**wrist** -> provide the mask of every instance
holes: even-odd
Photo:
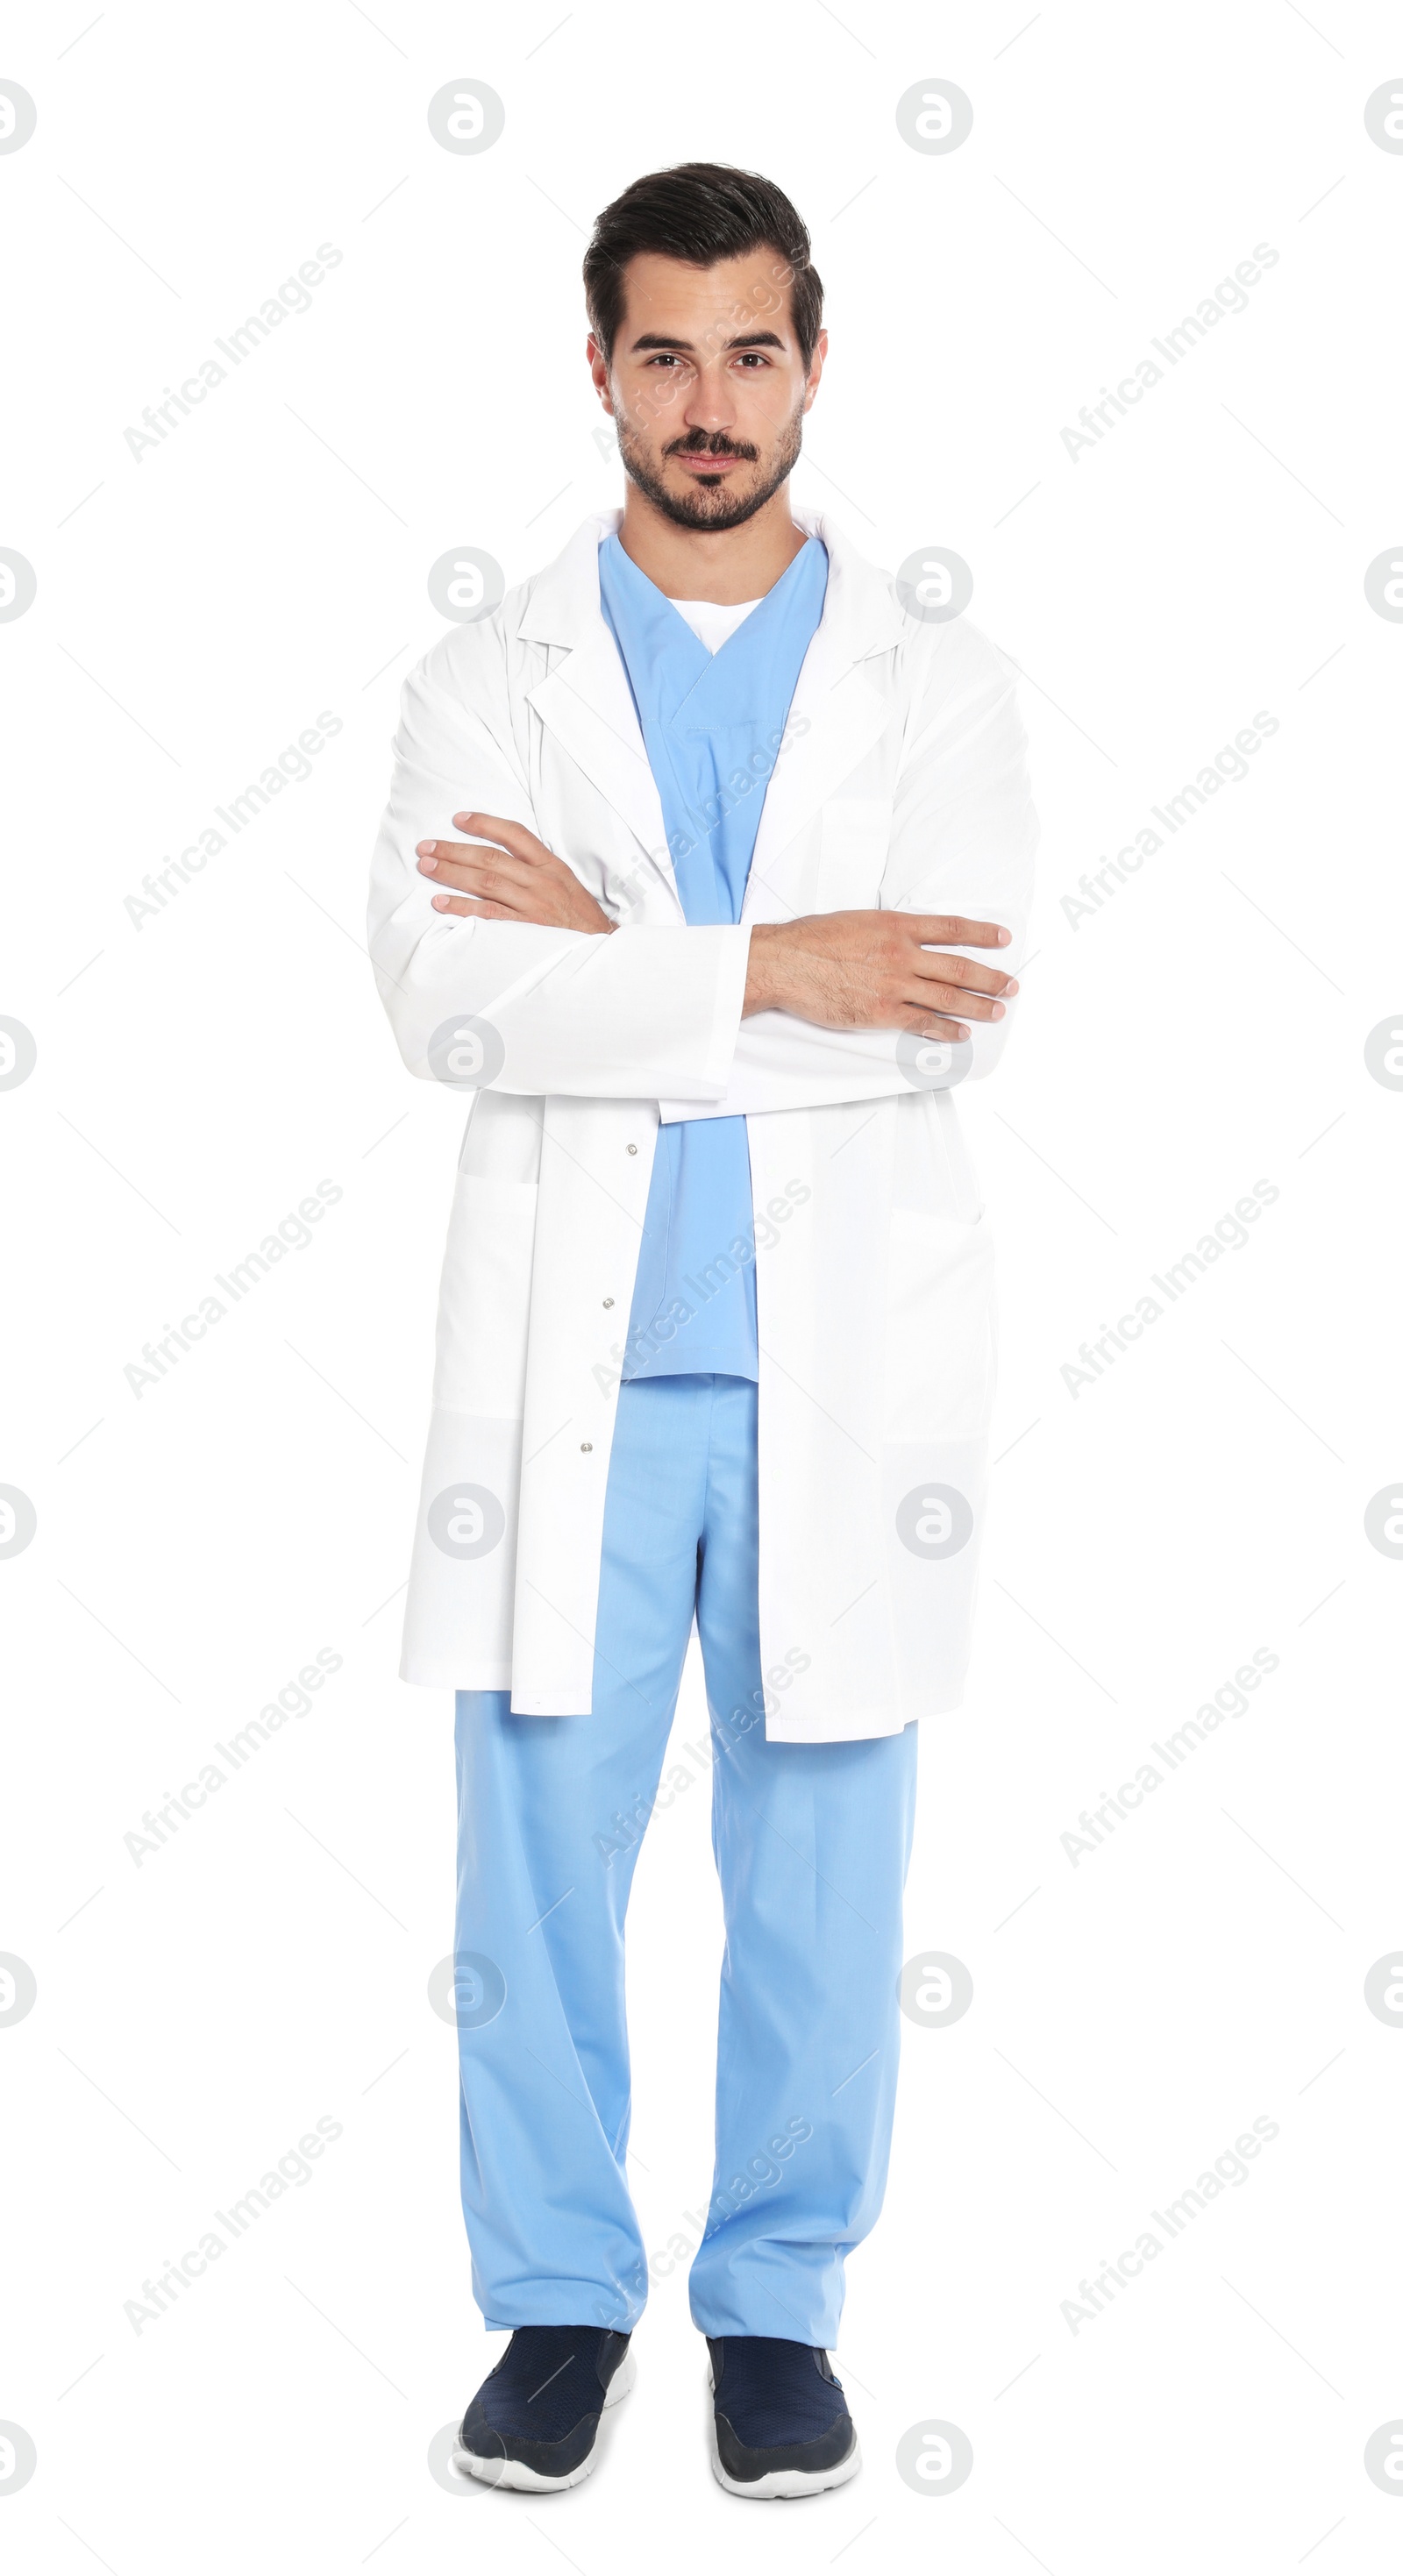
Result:
[[[752,926],[742,1018],[782,1006],[783,986],[782,968],[786,924],[759,923]]]

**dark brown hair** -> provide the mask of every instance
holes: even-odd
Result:
[[[790,286],[793,325],[806,369],[809,365],[822,319],[822,284],[812,264],[810,234],[793,205],[777,186],[758,174],[727,165],[700,162],[680,165],[638,178],[598,216],[583,265],[587,310],[593,328],[607,360],[622,317],[625,297],[624,268],[637,253],[654,253],[706,268],[768,245],[777,253],[776,283]]]

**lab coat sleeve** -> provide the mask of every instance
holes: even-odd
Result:
[[[960,620],[922,635],[923,668],[913,687],[906,743],[898,768],[888,857],[880,892],[881,908],[993,921],[1009,928],[1012,942],[1004,949],[955,948],[951,951],[1016,974],[1025,944],[1037,827],[1026,774],[1026,737],[1017,706],[1015,669],[984,636]],[[914,1079],[897,1060],[898,1031],[833,1031],[780,1012],[765,1012],[741,1021],[727,1093],[719,1104],[693,1107],[678,1099],[662,1103],[663,1120],[877,1099],[905,1091]],[[987,1077],[1001,1056],[1017,1007],[1016,1000],[999,1023],[965,1018],[971,1033],[968,1079]]]
[[[606,936],[444,914],[433,908],[434,884],[417,869],[416,842],[453,835],[452,814],[466,808],[538,827],[511,727],[502,636],[486,621],[445,636],[404,684],[391,790],[373,857],[367,940],[376,980],[405,1063],[416,1076],[455,1080],[455,1066],[472,1065],[481,1086],[521,1094],[707,1102],[724,1094],[743,1002],[749,927],[622,928]],[[470,1021],[465,1041],[454,1031]]]

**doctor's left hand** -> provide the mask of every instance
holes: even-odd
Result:
[[[454,828],[474,835],[472,843],[427,840],[415,845],[420,869],[442,889],[433,895],[433,908],[456,915],[510,921],[591,933],[611,932],[616,926],[567,866],[522,824],[477,812],[458,812],[452,817]]]

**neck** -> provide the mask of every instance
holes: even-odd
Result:
[[[754,516],[733,529],[713,530],[686,528],[669,519],[632,481],[627,482],[623,516],[617,532],[623,550],[653,584],[668,598],[706,601],[717,605],[735,605],[764,596],[778,582],[807,539],[791,515],[787,479]]]

